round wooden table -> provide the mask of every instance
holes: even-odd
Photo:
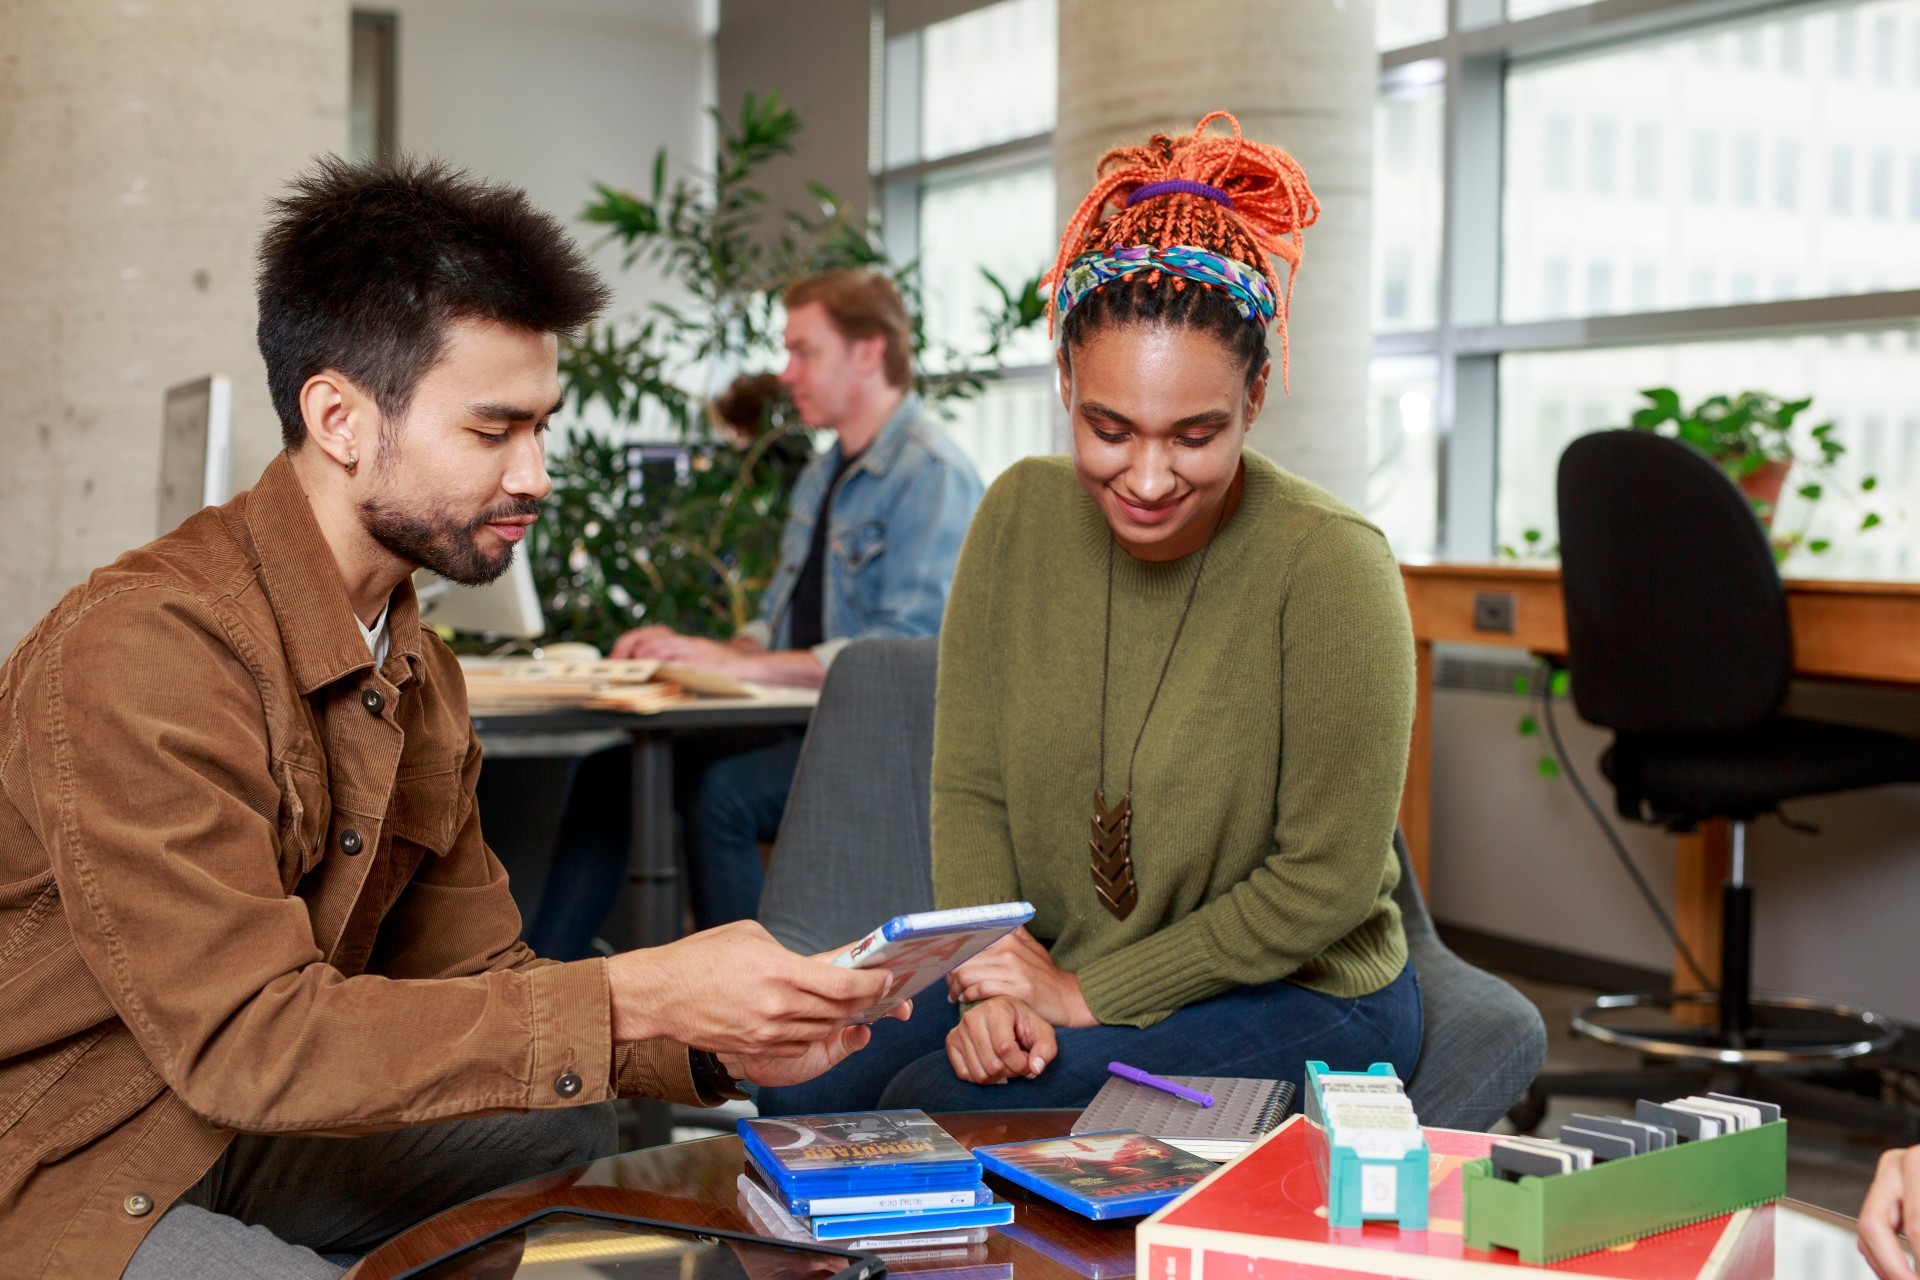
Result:
[[[457,1206],[404,1233],[362,1261],[347,1280],[383,1280],[470,1243],[496,1229],[549,1207],[596,1209],[711,1228],[755,1233],[738,1208],[736,1181],[745,1164],[738,1137],[724,1136],[631,1152],[522,1183]],[[996,1179],[995,1190],[1018,1204],[1016,1224],[991,1230],[985,1242],[958,1254],[922,1260],[887,1258],[890,1275],[965,1267],[975,1280],[1012,1276],[1016,1280],[1114,1280],[1134,1274],[1134,1220],[1105,1223],[1090,1221]],[[1781,1280],[1872,1280],[1852,1245],[1852,1219],[1787,1199],[1772,1214],[1755,1216],[1773,1231],[1774,1273]],[[937,1118],[966,1147],[1066,1134],[1079,1113],[1075,1111],[948,1113]]]
[[[736,1181],[745,1166],[740,1139],[730,1135],[631,1152],[512,1186],[453,1208],[426,1221],[369,1255],[350,1274],[351,1280],[383,1280],[471,1242],[500,1227],[552,1206],[591,1208],[699,1226],[754,1233],[738,1207]],[[1018,1200],[1018,1229],[998,1228],[965,1253],[921,1261],[888,1259],[890,1275],[956,1267],[983,1267],[982,1280],[1012,1264],[1021,1280],[1085,1280],[1090,1276],[1126,1276],[1133,1271],[1133,1222],[1097,1223],[997,1182],[996,1190]],[[965,1147],[1066,1134],[1078,1111],[952,1113],[939,1117],[941,1124]]]

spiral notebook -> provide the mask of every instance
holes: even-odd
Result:
[[[1206,1108],[1158,1089],[1112,1076],[1071,1128],[1074,1135],[1129,1129],[1144,1133],[1208,1160],[1227,1161],[1280,1124],[1291,1108],[1295,1092],[1292,1082],[1263,1079],[1166,1076],[1169,1081],[1212,1095],[1216,1104]]]

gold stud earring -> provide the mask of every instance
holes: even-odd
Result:
[[[355,475],[357,468],[357,452],[350,452],[345,467],[346,473],[350,476]]]

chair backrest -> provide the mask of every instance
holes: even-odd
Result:
[[[1609,430],[1578,438],[1562,453],[1558,473],[1559,534],[1573,698],[1582,718],[1620,733],[1712,733],[1747,729],[1774,715],[1784,697],[1793,662],[1783,588],[1766,534],[1747,499],[1710,458],[1690,445],[1644,431]]]
[[[1421,1059],[1407,1082],[1407,1094],[1422,1122],[1430,1126],[1485,1131],[1503,1117],[1528,1089],[1544,1064],[1547,1046],[1544,1024],[1536,1007],[1510,984],[1463,961],[1440,940],[1412,867],[1404,837],[1396,830],[1394,840],[1401,876],[1394,895],[1401,912],[1410,962],[1421,985],[1423,1012]]]
[[[937,638],[864,640],[845,647],[833,663],[811,721],[769,866],[757,917],[788,948],[809,954],[852,941],[896,914],[933,909],[930,839],[930,788]]]
[[[763,888],[759,919],[786,947],[809,954],[843,944],[897,913],[931,909],[930,788],[937,641],[885,639],[856,642],[836,657],[810,726]],[[1408,862],[1404,843],[1395,837],[1401,863],[1400,903],[1412,963],[1422,985],[1424,1008],[1422,1056],[1407,1088],[1424,1122],[1445,1127],[1486,1129],[1502,1116],[1532,1081],[1545,1057],[1545,1033],[1534,1007],[1506,983],[1464,963],[1439,941]]]

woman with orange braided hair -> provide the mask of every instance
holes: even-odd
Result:
[[[1072,457],[1025,460],[990,489],[969,531],[942,627],[932,788],[933,881],[942,908],[1025,899],[1037,908],[1032,924],[951,975],[952,1005],[923,1001],[911,1022],[878,1027],[869,1048],[810,1085],[763,1094],[762,1112],[916,1105],[930,1109],[1085,1105],[1116,1059],[1158,1074],[1300,1078],[1308,1058],[1352,1069],[1387,1060],[1407,1079],[1419,1052],[1422,1008],[1392,892],[1399,875],[1392,842],[1413,713],[1413,648],[1397,566],[1380,532],[1330,495],[1245,448],[1269,392],[1268,327],[1278,322],[1283,387],[1289,351],[1287,301],[1318,206],[1299,167],[1281,150],[1244,139],[1232,117],[1217,112],[1187,135],[1110,152],[1066,234],[1050,281],[1061,390],[1072,425]]]

